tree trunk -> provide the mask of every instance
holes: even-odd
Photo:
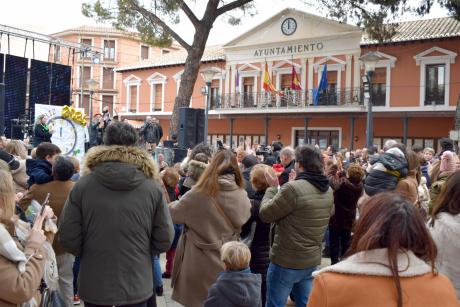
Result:
[[[214,9],[214,17],[212,14],[208,14],[201,22],[199,27],[197,27],[194,37],[193,43],[188,51],[183,74],[181,75],[181,79],[178,94],[175,100],[173,111],[170,122],[170,135],[175,134],[177,135],[179,131],[179,109],[182,107],[188,107],[190,104],[190,100],[192,96],[194,87],[199,73],[201,61],[206,45],[207,40],[214,21],[217,16]],[[217,8],[217,2],[215,6]]]

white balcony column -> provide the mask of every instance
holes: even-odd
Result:
[[[231,88],[228,94],[230,95],[229,97],[230,103],[230,107],[234,107],[236,104],[237,95],[236,94],[236,81],[235,83],[236,75],[236,66],[237,65],[233,64],[230,66],[231,70],[231,80],[228,80],[228,84],[229,83]]]
[[[352,94],[351,91],[352,90],[351,87],[352,79],[351,81],[352,62],[352,55],[346,55],[346,75],[345,79],[346,83],[345,88],[346,93],[345,98],[345,103],[350,103],[351,101]]]
[[[307,59],[308,63],[308,67],[307,90],[309,95],[308,96],[308,105],[314,104],[313,103],[313,97],[312,93],[313,89],[313,76],[314,62],[314,58],[309,58]]]
[[[357,100],[355,99],[354,98],[355,96],[359,98],[356,99],[359,101],[360,93],[360,89],[361,81],[360,83],[361,73],[360,64],[359,57],[360,59],[360,55],[359,53],[353,55],[354,66],[353,73],[353,85],[354,91],[353,95],[353,100]]]

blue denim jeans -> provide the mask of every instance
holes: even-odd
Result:
[[[295,301],[295,307],[305,307],[308,301],[308,297],[310,293],[313,279],[312,274],[316,269],[316,266],[311,267],[304,269],[293,269],[283,268],[273,263],[270,263],[267,273],[267,296],[266,307],[284,307],[288,297],[291,292]]]
[[[152,264],[152,269],[154,284],[154,288],[157,287],[162,287],[163,285],[162,278],[162,274],[159,256],[157,255],[152,257],[153,265]]]

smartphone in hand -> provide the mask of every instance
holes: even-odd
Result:
[[[47,195],[43,203],[42,202],[42,206],[40,212],[40,216],[43,215],[45,208],[49,203],[50,193],[47,193]]]

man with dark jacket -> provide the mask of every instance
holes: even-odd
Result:
[[[313,279],[312,274],[321,261],[321,251],[322,243],[333,207],[333,194],[327,178],[323,173],[323,160],[320,152],[311,145],[297,147],[295,152],[296,168],[296,178],[281,187],[278,186],[278,178],[266,171],[266,178],[269,186],[263,199],[259,215],[262,221],[268,223],[274,223],[271,234],[270,263],[267,274],[267,307],[284,307],[291,290],[297,306],[306,306]]]
[[[108,124],[109,123],[105,121],[100,114],[96,114],[94,117],[94,121],[91,125],[90,145],[93,146],[97,146],[102,144],[103,142],[103,138],[104,132]]]
[[[152,256],[167,251],[173,239],[174,231],[168,208],[163,196],[158,173],[158,167],[149,154],[136,146],[137,136],[135,129],[122,121],[108,125],[104,137],[105,146],[93,147],[87,154],[82,176],[76,184],[70,194],[60,218],[58,238],[65,250],[81,258],[79,281],[79,289],[80,295],[86,306],[105,305],[109,306],[155,304],[152,275]]]
[[[289,181],[289,175],[294,168],[295,170],[295,166],[294,151],[291,147],[287,146],[289,147],[284,147],[280,152],[279,158],[284,168],[284,170],[279,177],[279,182],[280,186],[282,186]]]
[[[163,135],[163,132],[161,126],[160,126],[158,121],[154,118],[152,119],[149,115],[148,117],[147,115],[145,124],[141,127],[140,132],[140,133],[144,140],[148,150],[151,145],[157,146],[155,145],[158,145]]]

